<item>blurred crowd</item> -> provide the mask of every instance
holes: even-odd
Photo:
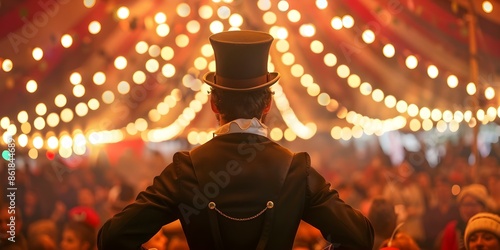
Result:
[[[466,243],[473,243],[482,239],[472,228],[467,229],[469,222],[476,214],[492,216],[500,213],[500,166],[498,157],[490,156],[481,159],[479,164],[471,166],[467,157],[459,153],[449,152],[436,167],[423,166],[408,158],[395,166],[383,155],[375,155],[362,166],[350,167],[348,157],[314,167],[326,176],[345,202],[363,212],[373,224],[376,236],[374,249],[393,247],[397,249],[467,249]],[[15,242],[9,241],[8,224],[12,215],[6,193],[6,185],[0,191],[2,199],[0,203],[0,249],[59,249],[63,250],[78,249],[95,249],[97,231],[104,222],[134,200],[139,191],[144,190],[170,161],[168,157],[155,152],[144,158],[134,159],[131,153],[114,166],[82,160],[76,166],[57,159],[37,162],[36,167],[26,165],[16,171]],[[161,250],[174,249],[188,249],[180,223],[177,221],[163,227],[150,241],[144,244],[144,248]],[[302,223],[297,233],[294,249],[327,249],[329,245],[317,230],[306,223]],[[7,180],[7,162],[0,164],[0,180]],[[500,237],[500,221],[497,228],[493,223],[491,231],[498,241]],[[474,228],[485,228],[482,223],[484,216],[475,221]]]

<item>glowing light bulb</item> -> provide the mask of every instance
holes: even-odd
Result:
[[[489,1],[484,1],[482,4],[482,8],[485,13],[491,13],[493,10],[493,6],[491,2]]]

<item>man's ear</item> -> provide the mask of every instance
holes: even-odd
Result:
[[[217,107],[216,107],[214,98],[211,97],[210,100],[211,107],[212,111],[216,114],[219,114],[220,113]]]
[[[263,111],[263,114],[267,114],[270,110],[272,106],[272,97],[269,102],[266,106]]]

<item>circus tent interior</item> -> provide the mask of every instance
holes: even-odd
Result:
[[[84,158],[98,159],[105,151],[111,164],[130,151],[139,154],[158,152],[167,155],[176,150],[188,149],[207,142],[218,125],[209,105],[209,87],[201,81],[201,76],[208,71],[215,71],[213,52],[208,39],[210,35],[227,30],[257,30],[270,33],[275,39],[270,51],[269,70],[281,72],[281,79],[273,86],[274,104],[267,121],[270,138],[299,151],[309,151],[326,163],[334,158],[341,158],[353,150],[362,155],[381,150],[389,155],[394,164],[402,160],[401,152],[423,152],[427,161],[434,166],[440,162],[445,144],[451,142],[464,142],[483,155],[491,154],[498,142],[500,109],[500,43],[500,2],[496,0],[394,0],[316,1],[268,0],[251,1],[235,0],[170,1],[92,0],[1,0],[0,5],[0,129],[3,158],[8,159],[7,147],[14,142],[17,158],[26,162],[58,159],[70,165]]]

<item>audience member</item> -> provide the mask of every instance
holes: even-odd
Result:
[[[446,176],[439,174],[433,178],[433,200],[435,201],[432,206],[428,208],[422,219],[425,233],[426,239],[421,246],[422,248],[433,249],[437,247],[439,236],[446,226],[451,221],[456,220],[460,218],[459,210],[452,192],[452,184]]]
[[[422,217],[425,212],[425,200],[421,189],[416,182],[416,175],[413,168],[409,162],[404,161],[395,169],[396,173],[395,178],[390,180],[387,184],[383,192],[384,197],[395,204],[399,223],[404,222],[401,231],[406,233],[419,243],[425,241],[425,235],[422,223]]]
[[[500,216],[490,213],[478,213],[469,220],[465,230],[464,240],[465,244],[467,250],[480,250],[484,249],[493,250],[500,250]]]
[[[407,234],[402,232],[397,232],[393,238],[386,239],[380,246],[380,250],[420,250],[420,249],[418,245],[412,237]]]
[[[500,168],[497,167],[492,174],[489,175],[487,181],[487,187],[493,200],[494,200],[496,205],[496,209],[495,213],[500,214]]]
[[[367,217],[371,222],[374,229],[375,235],[374,245],[373,249],[379,249],[383,241],[391,237],[392,234],[396,227],[397,220],[397,216],[395,212],[393,203],[384,198],[380,197],[373,200],[369,209]]]
[[[58,250],[58,237],[59,231],[55,222],[49,219],[41,219],[29,225],[27,238],[28,240],[28,245],[30,250]]]
[[[94,191],[89,188],[85,187],[84,187],[79,190],[78,191],[78,198],[77,202],[78,206],[83,206],[95,209],[95,198]]]
[[[57,246],[57,242],[53,241],[48,234],[41,234],[34,237],[36,238],[29,239],[28,244],[29,250],[58,250]]]
[[[415,174],[415,183],[420,187],[422,196],[424,201],[425,211],[424,209],[425,213],[429,207],[433,206],[435,202],[431,176],[430,176],[429,172],[425,171],[421,171],[413,174],[414,176]]]
[[[82,206],[78,206],[73,208],[68,212],[69,220],[72,221],[81,222],[91,227],[96,231],[100,224],[100,219],[97,214],[95,210],[91,208]]]
[[[42,213],[40,198],[40,196],[36,194],[34,190],[31,189],[33,188],[28,188],[24,194],[22,198],[24,198],[24,206],[21,208],[23,216],[23,222],[24,222],[28,225],[33,222],[37,221],[39,219],[45,217]]]
[[[63,228],[62,236],[62,240],[60,244],[60,250],[93,250],[95,246],[96,234],[96,230],[89,225],[83,222],[75,221],[69,221]]]

